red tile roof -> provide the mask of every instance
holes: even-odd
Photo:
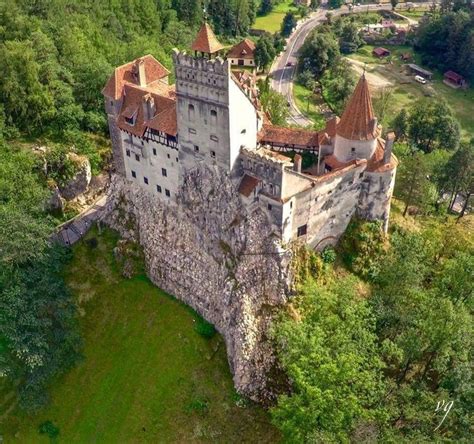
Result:
[[[203,23],[192,45],[192,50],[201,52],[211,54],[215,53],[223,49],[223,45],[218,41],[214,33],[211,28],[207,23]]]
[[[364,75],[362,75],[344,111],[336,130],[337,134],[349,140],[370,140],[378,137],[380,131],[377,126],[372,104],[368,83]]]
[[[319,147],[319,136],[318,132],[303,129],[280,127],[272,125],[264,124],[262,130],[259,134],[259,142],[263,144],[266,143],[282,146],[293,146],[311,148]]]
[[[124,86],[124,98],[121,112],[119,113],[118,124],[119,128],[142,138],[147,127],[152,128],[170,135],[176,136],[177,131],[176,102],[174,97],[170,97],[171,92],[175,90],[171,86],[167,87],[169,92],[168,97],[156,93],[150,88],[144,88],[130,84]],[[150,120],[145,113],[146,105],[145,100],[150,97],[154,100],[155,114]],[[134,120],[134,125],[130,124],[125,120],[133,116]]]
[[[238,191],[245,196],[248,197],[250,196],[258,184],[259,180],[253,177],[246,174],[245,174],[242,179],[239,186]]]
[[[124,85],[129,83],[138,85],[137,72],[137,66],[139,61],[142,60],[145,66],[145,73],[148,85],[167,77],[171,73],[151,55],[147,55],[128,63],[117,68],[109,79],[101,93],[107,97],[117,100],[121,97]]]
[[[456,83],[460,83],[465,80],[464,77],[451,70],[448,71],[444,73],[444,78],[446,78]]]
[[[240,58],[244,59],[247,58],[254,59],[254,52],[256,47],[255,43],[251,40],[246,38],[236,45],[231,48],[227,55],[228,58]]]
[[[379,172],[379,173],[390,170],[394,168],[398,165],[398,161],[396,157],[392,154],[390,162],[386,163],[385,164],[383,160],[385,147],[385,142],[382,138],[378,138],[377,142],[377,146],[374,154],[367,164],[367,171],[370,172]]]

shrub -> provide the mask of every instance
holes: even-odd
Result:
[[[40,434],[45,434],[52,440],[58,437],[59,433],[59,429],[52,421],[48,420],[40,424],[38,430]]]
[[[360,276],[364,279],[373,280],[378,274],[380,270],[379,264],[380,258],[384,251],[384,237],[380,222],[364,222],[355,220],[350,223],[341,243],[343,261],[352,271]]]
[[[216,333],[216,329],[213,325],[202,318],[201,317],[197,317],[195,327],[194,326],[195,331],[203,337],[207,339],[211,339]]]
[[[321,257],[324,263],[326,264],[330,264],[335,262],[336,258],[336,253],[334,249],[329,247],[326,247],[321,253]]]

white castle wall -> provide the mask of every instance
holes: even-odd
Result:
[[[175,202],[180,180],[179,154],[177,149],[172,148],[151,140],[146,140],[121,131],[124,164],[125,168],[125,177],[129,180],[135,183],[145,190],[153,194],[162,200]],[[135,173],[136,177],[131,176],[133,170]],[[145,178],[148,178],[148,184],[145,183]],[[157,186],[161,186],[161,193],[158,189]],[[169,191],[170,196],[165,192]]]

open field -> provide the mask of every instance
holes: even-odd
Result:
[[[434,80],[424,85],[420,84],[415,81],[413,76],[406,74],[400,57],[402,53],[412,53],[412,62],[420,64],[419,56],[408,46],[386,46],[393,53],[389,57],[382,59],[377,58],[372,55],[373,45],[363,45],[356,54],[352,54],[347,58],[354,63],[356,71],[361,63],[366,65],[367,79],[375,91],[384,82],[393,92],[391,102],[383,119],[383,123],[386,127],[397,113],[404,107],[408,107],[416,101],[424,97],[439,98],[443,99],[449,104],[460,123],[463,137],[474,137],[474,89],[463,90],[450,88],[442,82],[442,73],[434,71]],[[376,98],[377,92],[373,91]],[[379,82],[374,82],[374,78]]]
[[[122,277],[116,265],[112,251],[117,239],[113,232],[106,229],[100,237],[95,230],[88,234],[88,238],[97,236],[99,243],[95,249],[82,242],[75,247],[74,259],[67,269],[67,279],[77,298],[82,316],[80,322],[85,344],[83,362],[53,385],[51,406],[31,418],[14,410],[8,415],[2,415],[12,405],[12,391],[0,386],[0,433],[7,443],[49,442],[48,438],[38,433],[38,425],[49,419],[60,428],[59,443],[199,442],[279,442],[279,435],[269,422],[269,416],[262,408],[245,403],[234,391],[222,338],[218,334],[210,340],[202,338],[193,328],[198,318],[194,312],[154,286],[143,275],[129,280]]]
[[[255,21],[254,25],[252,27],[255,29],[259,29],[267,31],[273,33],[280,31],[283,20],[287,12],[291,11],[296,12],[297,10],[293,5],[293,0],[284,0],[279,4],[277,4],[274,8],[272,12],[265,16],[258,16]]]

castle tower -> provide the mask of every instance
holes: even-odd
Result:
[[[228,171],[232,171],[242,146],[256,147],[258,117],[254,105],[232,75],[229,62],[218,57],[212,58],[223,48],[206,22],[201,28],[192,46],[195,56],[175,50],[173,56],[176,82],[177,114],[181,167],[185,169],[193,168],[198,162],[215,164]]]
[[[223,45],[219,42],[211,28],[206,21],[204,22],[199,31],[197,35],[195,40],[192,45],[192,49],[197,57],[200,52],[200,56],[211,58],[216,55],[218,55],[219,51],[223,49]]]
[[[336,129],[336,135],[334,149],[334,154],[337,159],[342,162],[346,162],[356,159],[370,159],[373,155],[375,151],[377,143],[377,139],[380,134],[381,129],[374,114],[368,83],[363,73],[347,105]]]

